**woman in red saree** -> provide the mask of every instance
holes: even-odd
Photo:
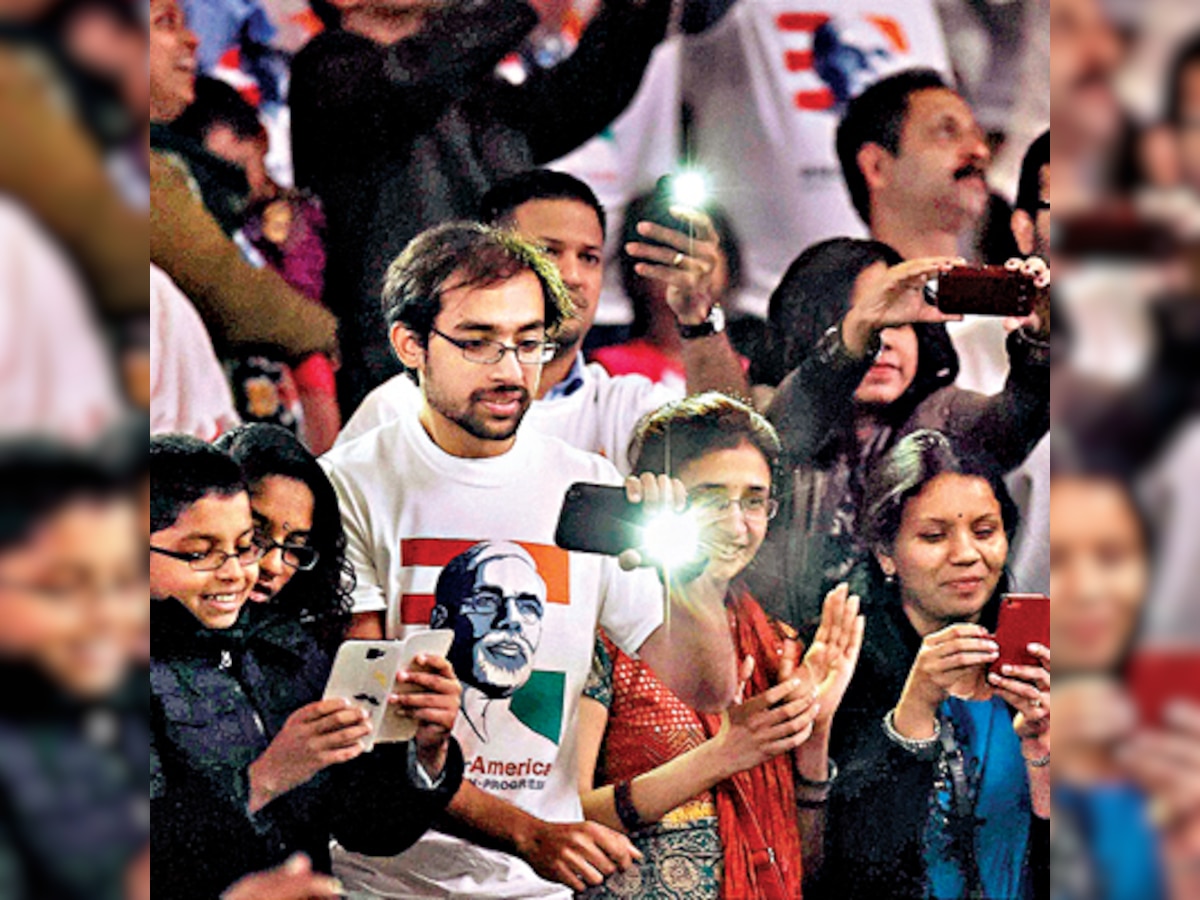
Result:
[[[799,900],[805,875],[819,867],[824,805],[836,767],[827,755],[831,720],[853,673],[863,633],[857,601],[842,584],[827,596],[821,624],[802,661],[794,632],[770,618],[737,579],[759,549],[775,507],[771,474],[780,449],[773,428],[748,406],[719,394],[705,394],[671,404],[647,418],[639,428],[631,455],[636,471],[669,474],[682,480],[701,523],[704,552],[723,581],[729,626],[742,666],[739,700],[723,716],[700,715],[683,704],[640,662],[622,653],[601,633],[594,666],[579,713],[581,793],[586,817],[629,834],[645,859],[583,895],[590,900],[619,897],[731,900]]]

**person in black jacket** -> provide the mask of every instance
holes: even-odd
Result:
[[[924,429],[905,437],[883,457],[868,481],[863,524],[873,555],[856,576],[866,618],[864,642],[856,674],[833,722],[830,751],[842,768],[829,797],[821,898],[944,898],[979,897],[1026,900],[1047,895],[1050,797],[1050,652],[1048,647],[1029,645],[1040,666],[1003,667],[1001,676],[986,674],[999,649],[993,638],[1001,595],[1007,588],[1006,561],[1018,514],[993,460],[938,432]]]
[[[146,604],[144,557],[133,496],[124,483],[74,451],[42,440],[21,438],[0,443],[0,865],[0,896],[8,900],[126,900],[126,886],[136,884],[149,840],[149,812],[146,799],[149,736],[146,680],[133,665],[133,645]]]
[[[518,85],[496,76],[496,65],[515,50],[539,20],[525,0],[453,0],[448,3],[335,0],[313,7],[331,14],[329,31],[317,36],[294,57],[291,73],[292,138],[297,184],[312,190],[322,199],[328,218],[326,304],[340,318],[345,356],[339,379],[343,412],[348,417],[369,390],[401,371],[388,342],[379,300],[386,267],[420,231],[448,220],[474,218],[485,193],[500,178],[557,160],[604,129],[633,99],[653,49],[664,36],[671,5],[669,0],[605,0],[571,57],[549,70],[535,69]]]
[[[219,450],[189,437],[168,434],[151,440],[152,732],[151,787],[153,884],[165,897],[212,900],[245,874],[278,866],[297,851],[307,854],[317,872],[329,872],[329,838],[371,856],[394,854],[408,847],[441,811],[461,783],[462,757],[449,734],[460,689],[446,663],[431,694],[450,698],[448,711],[430,699],[415,742],[383,745],[364,756],[361,740],[370,732],[362,711],[342,700],[319,701],[331,667],[330,645],[299,617],[292,619],[248,602],[265,549],[256,542],[247,489],[237,465]]]
[[[764,364],[759,377],[784,377],[766,413],[783,442],[783,460],[790,482],[781,493],[781,509],[754,564],[746,572],[748,583],[769,611],[799,627],[819,616],[819,599],[865,557],[858,517],[865,477],[877,460],[903,436],[921,428],[934,428],[952,435],[969,435],[987,446],[1006,471],[1022,462],[1049,426],[1049,346],[1044,316],[1009,321],[1008,351],[1012,367],[1003,391],[991,397],[955,386],[959,363],[944,323],[959,317],[943,315],[923,295],[924,284],[961,260],[937,257],[903,261],[895,251],[880,242],[838,238],[812,246],[798,257],[771,298],[774,358]],[[1013,261],[1039,288],[1048,285],[1049,271],[1040,259]]]

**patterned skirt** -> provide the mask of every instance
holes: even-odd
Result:
[[[722,869],[722,852],[716,816],[689,817],[684,821],[670,821],[670,817],[631,836],[631,841],[644,856],[644,860],[626,871],[614,874],[601,885],[576,895],[577,900],[625,900],[632,897],[641,900],[719,900]]]

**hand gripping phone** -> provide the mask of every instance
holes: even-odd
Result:
[[[1040,666],[1042,662],[1026,650],[1029,643],[1038,643],[1050,647],[1050,598],[1043,594],[1010,593],[1002,595],[995,638],[1000,647],[999,657],[989,668],[990,672],[1001,675],[1001,665]]]
[[[936,286],[928,290],[941,313],[954,314],[1021,317],[1029,315],[1033,310],[1037,290],[1032,280],[1019,271],[1013,271],[1001,266],[957,266],[937,276]]]

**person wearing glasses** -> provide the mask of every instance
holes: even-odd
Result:
[[[457,712],[459,687],[446,661],[428,660],[430,671],[403,672],[404,679],[423,686],[416,739],[406,744],[386,744],[365,755],[362,740],[370,731],[365,714],[346,700],[320,700],[331,666],[331,647],[299,614],[305,608],[299,594],[264,604],[247,604],[258,581],[261,560],[286,553],[295,562],[316,562],[311,555],[287,553],[257,530],[246,483],[236,462],[219,450],[185,434],[152,437],[150,449],[151,505],[150,584],[152,603],[151,879],[157,890],[172,898],[212,900],[244,876],[278,866],[294,853],[305,853],[317,872],[330,872],[330,837],[368,853],[392,854],[412,843],[442,810],[461,780],[461,754],[448,732]],[[341,555],[331,547],[328,560],[341,572]],[[289,631],[283,618],[295,610]]]
[[[0,441],[0,681],[5,687],[0,693],[0,895],[9,900],[87,898],[124,900],[126,883],[135,884],[150,836],[145,809],[149,724],[143,699],[145,679],[137,665],[130,638],[141,625],[146,602],[144,549],[137,527],[137,505],[127,484],[78,451],[40,438],[10,438]]]
[[[378,639],[449,621],[449,603],[431,595],[452,560],[484,541],[509,560],[489,559],[471,586],[472,635],[507,631],[510,639],[480,644],[489,680],[522,678],[529,657],[528,681],[512,695],[509,711],[526,726],[483,741],[463,715],[453,727],[466,759],[467,780],[448,808],[451,821],[390,860],[336,850],[335,873],[352,889],[383,897],[563,899],[631,864],[635,853],[625,837],[584,818],[578,791],[576,714],[600,624],[625,651],[638,655],[693,706],[717,712],[729,704],[736,687],[736,666],[716,578],[709,573],[665,587],[648,566],[624,571],[614,557],[565,551],[553,540],[565,494],[576,481],[620,486],[623,480],[613,463],[523,424],[565,322],[575,314],[570,294],[550,256],[516,234],[478,223],[440,225],[415,238],[389,268],[383,297],[393,348],[419,384],[420,407],[337,446],[321,459],[338,494],[355,577],[353,636]],[[625,481],[626,499],[654,512],[686,502],[682,485],[659,475]],[[510,546],[522,547],[535,561],[544,589]],[[500,603],[511,603],[516,598],[516,619],[499,617]],[[534,624],[533,602],[545,599],[541,620]]]
[[[341,527],[336,495],[318,462],[294,434],[279,426],[257,423],[236,427],[214,443],[239,466],[249,489],[255,542],[263,554],[258,563],[258,575],[249,595],[250,602],[266,607],[259,610],[259,618],[268,618],[267,609],[277,614],[286,629],[301,621],[332,654],[344,638],[350,622],[350,590],[353,580],[345,555],[345,537]]]
[[[638,865],[583,895],[590,900],[627,896],[799,900],[804,879],[820,865],[822,809],[837,768],[827,754],[831,722],[854,671],[864,629],[856,598],[842,584],[826,597],[820,630],[801,659],[795,632],[767,615],[738,578],[759,548],[778,505],[772,494],[772,472],[781,451],[773,426],[747,405],[716,392],[676,402],[642,420],[630,452],[639,470],[676,475],[687,488],[690,506],[700,523],[702,545],[724,596],[725,618],[741,664],[736,702],[723,714],[699,713],[673,693],[643,662],[628,655],[601,632],[579,717],[581,759],[579,788],[587,817],[630,835],[642,858]]]
[[[569,293],[575,314],[558,329],[553,355],[545,362],[527,419],[527,426],[585,451],[606,456],[623,475],[630,472],[626,452],[639,419],[685,393],[682,389],[654,383],[643,375],[610,375],[598,361],[585,361],[583,348],[592,330],[601,301],[607,213],[589,186],[568,173],[536,168],[499,180],[480,202],[480,222],[512,230],[543,248],[555,265]],[[680,341],[679,355],[688,393],[716,390],[744,396],[749,390],[739,356],[731,345],[716,290],[721,250],[714,225],[706,214],[694,211],[688,214],[690,233],[677,232],[653,222],[641,222],[641,231],[630,227],[636,241],[626,244],[624,254],[634,275],[658,286],[677,323]],[[343,427],[337,443],[344,443],[376,427],[415,412],[421,405],[420,393],[410,376],[401,373],[373,389]]]
[[[462,709],[464,719],[481,741],[488,742],[495,736],[499,721],[509,721],[496,706],[507,712],[512,695],[526,685],[532,673],[534,657],[541,642],[548,589],[530,553],[517,544],[484,541],[454,558],[442,571],[436,587],[432,627],[452,627],[456,635],[449,655],[459,679],[463,682]]]

